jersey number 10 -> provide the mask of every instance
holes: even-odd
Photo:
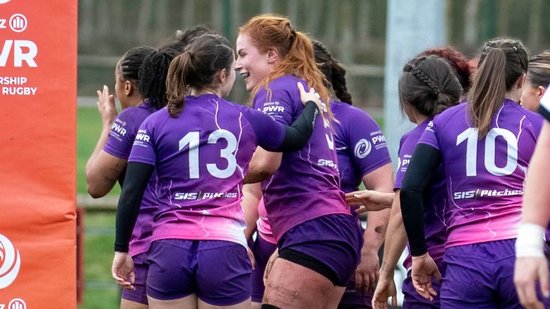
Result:
[[[503,176],[510,175],[517,169],[518,147],[518,143],[516,137],[511,131],[501,128],[492,128],[487,134],[485,141],[485,148],[484,165],[487,171],[492,174],[498,176]],[[468,128],[457,136],[456,146],[467,140],[466,149],[466,176],[477,176],[477,158],[478,132],[477,128]],[[497,137],[502,137],[506,143],[507,147],[506,156],[506,164],[502,167],[496,166],[496,141]]]

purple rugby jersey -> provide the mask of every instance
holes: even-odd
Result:
[[[388,150],[385,138],[380,128],[373,118],[363,110],[342,102],[334,101],[331,104],[331,110],[337,120],[332,123],[334,130],[334,143],[337,154],[338,164],[341,180],[341,188],[346,193],[358,190],[363,176],[371,172],[384,165],[391,163],[391,159]]]
[[[126,108],[117,116],[111,128],[107,142],[103,150],[111,155],[121,159],[128,160],[135,137],[142,122],[150,115],[157,110],[150,105],[147,99],[143,103],[138,106]],[[129,249],[130,256],[134,256],[141,253],[147,252],[150,244],[150,238],[152,231],[152,218],[157,208],[156,187],[156,177],[154,173],[150,179],[143,197],[137,221],[133,231]]]
[[[426,196],[424,212],[426,244],[430,255],[440,268],[443,263],[442,259],[443,257],[446,238],[446,228],[444,216],[445,210],[447,206],[447,195],[442,165],[440,165],[435,174],[429,187],[429,192]],[[398,153],[398,164],[394,187],[395,191],[401,189],[403,179],[417,144],[431,119],[428,119],[407,133],[401,138]],[[403,263],[408,270],[411,266],[412,259],[409,254]]]
[[[334,139],[330,121],[322,117],[317,117],[313,133],[305,147],[301,151],[287,152],[283,153],[280,167],[272,177],[262,183],[265,203],[273,233],[277,240],[289,229],[299,224],[312,219],[331,214],[350,214],[350,210],[345,203],[343,193],[340,188],[340,183]],[[299,81],[306,84],[303,80],[291,75],[286,75],[270,82],[268,89],[264,88],[259,90],[253,101],[254,107],[273,117],[277,121],[286,124],[291,124],[299,115],[304,107],[300,99],[300,94],[296,85]]]
[[[528,165],[534,150],[538,135],[541,129],[543,119],[538,114],[525,110],[512,100],[506,99],[493,118],[487,136],[482,139],[478,139],[477,129],[469,127],[469,117],[466,102],[448,109],[436,117],[428,124],[420,142],[439,149],[442,155],[448,196],[448,208],[446,212],[448,231],[447,247],[516,238],[521,216],[521,208],[525,177]]]
[[[248,169],[248,164],[257,145],[272,149],[279,146],[283,141],[285,128],[261,112],[227,101],[215,95],[207,94],[199,96],[186,96],[183,112],[176,118],[170,117],[166,107],[152,115],[142,124],[133,146],[129,161],[154,165],[157,171],[159,208],[154,219],[153,240],[173,238],[195,240],[226,240],[247,246],[244,234],[245,222],[241,205],[243,179]]]

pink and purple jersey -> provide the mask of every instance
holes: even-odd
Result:
[[[345,203],[343,193],[340,189],[340,185],[334,139],[330,122],[325,114],[323,117],[317,117],[313,133],[305,147],[299,151],[282,153],[282,162],[277,172],[269,179],[262,183],[265,204],[274,235],[277,240],[289,229],[306,221],[323,216],[333,214],[350,214],[350,210]],[[260,89],[253,100],[254,107],[273,117],[277,121],[289,125],[299,116],[304,107],[301,102],[297,82],[307,83],[295,76],[287,75],[270,82],[268,89],[264,88]]]
[[[338,164],[341,180],[341,189],[346,193],[358,190],[363,176],[386,164],[392,163],[389,154],[385,138],[380,128],[373,118],[367,113],[360,109],[352,106],[348,104],[336,101],[331,101],[331,110],[338,121],[332,122],[334,133],[334,143],[337,154]],[[265,207],[262,199],[258,208],[259,214],[259,218],[257,221],[257,229],[264,239],[270,242],[275,243]]]
[[[257,231],[260,236],[266,241],[270,243],[275,244],[277,243],[276,239],[273,237],[273,233],[269,221],[263,198],[262,198],[259,203],[258,208],[258,214],[259,216],[257,222]]]
[[[157,110],[150,106],[146,99],[143,103],[138,106],[126,108],[117,116],[111,128],[107,142],[103,150],[109,154],[121,159],[128,160],[133,144],[139,128],[143,121],[150,115]],[[129,250],[130,255],[133,256],[147,251],[150,244],[150,239],[152,232],[152,224],[153,216],[157,208],[156,187],[156,175],[154,172],[149,181],[141,203],[140,210],[131,238]]]
[[[429,186],[429,193],[425,195],[424,224],[426,243],[430,256],[440,265],[441,265],[444,252],[444,248],[446,239],[446,228],[444,216],[445,210],[447,203],[447,195],[443,171],[443,167],[440,165],[435,173]],[[394,188],[396,190],[401,189],[403,179],[417,144],[431,119],[428,119],[407,133],[401,138],[398,153],[398,163]],[[410,255],[405,260],[404,265],[408,270],[411,266],[412,259]]]
[[[446,212],[448,231],[447,247],[516,238],[521,216],[521,207],[525,176],[542,124],[542,118],[538,115],[522,108],[514,101],[506,99],[491,121],[488,133],[484,138],[479,139],[477,129],[469,126],[468,104],[464,103],[446,110],[429,123],[419,142],[437,148],[441,152],[445,174],[448,198],[448,207]]]
[[[341,189],[346,193],[358,190],[363,176],[375,170],[384,165],[391,163],[391,159],[388,150],[385,138],[380,128],[373,118],[363,110],[342,102],[334,101],[331,104],[331,110],[336,120],[332,124],[334,131],[334,143],[337,154],[338,164],[341,180]]]
[[[247,245],[244,234],[245,222],[241,205],[243,179],[248,169],[248,164],[257,145],[270,149],[278,147],[284,139],[285,128],[261,112],[227,101],[215,95],[207,94],[196,97],[186,96],[183,110],[177,118],[170,117],[166,108],[158,111],[144,121],[135,140],[129,161],[154,165],[157,171],[158,185],[158,202],[159,208],[154,218],[153,240],[172,238],[194,240],[222,240]]]

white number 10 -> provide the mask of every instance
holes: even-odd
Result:
[[[221,169],[214,163],[210,163],[206,164],[209,174],[217,178],[225,179],[233,175],[237,166],[235,155],[235,151],[237,147],[237,140],[234,134],[227,130],[219,129],[211,133],[208,138],[208,144],[213,144],[217,143],[219,139],[223,139],[227,141],[227,146],[220,150],[220,157],[227,160],[227,166],[225,169]],[[179,152],[188,145],[189,167],[189,176],[191,179],[195,179],[199,178],[199,155],[200,133],[197,131],[191,131],[179,140]]]
[[[493,128],[488,133],[485,139],[485,149],[484,164],[487,171],[492,174],[498,176],[504,176],[512,174],[517,167],[518,148],[516,136],[508,130],[501,128]],[[467,139],[466,150],[466,176],[477,176],[477,154],[478,130],[475,128],[468,128],[457,136],[456,146],[457,146]],[[506,165],[502,167],[498,167],[496,164],[496,138],[500,136],[505,140],[507,146]]]

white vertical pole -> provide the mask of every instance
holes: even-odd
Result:
[[[397,85],[404,64],[410,59],[425,49],[433,47],[439,47],[445,45],[446,41],[445,5],[447,1],[441,0],[388,0],[385,73],[384,98],[384,133],[386,137],[394,165],[397,163],[397,152],[401,136],[413,127],[405,115],[400,112],[398,90]]]

